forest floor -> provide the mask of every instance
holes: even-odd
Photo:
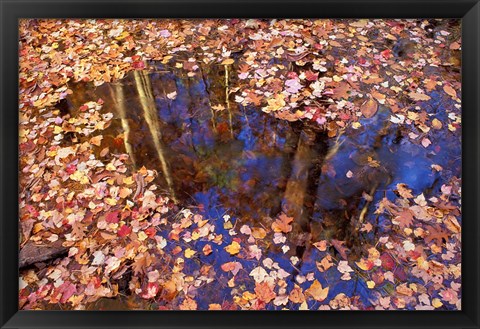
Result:
[[[19,60],[20,261],[19,308],[26,310],[116,310],[137,309],[160,310],[344,310],[461,310],[461,33],[459,20],[237,20],[24,20],[20,21]]]

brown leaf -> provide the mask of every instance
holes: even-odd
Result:
[[[443,240],[448,241],[448,239],[449,235],[447,231],[443,230],[437,223],[435,226],[429,225],[426,227],[429,233],[429,235],[425,237],[425,242],[429,243],[433,240],[435,240],[436,244],[440,246],[442,245],[443,241]]]
[[[409,209],[405,209],[401,211],[398,216],[396,216],[394,220],[395,220],[402,229],[406,227],[410,227],[411,226],[413,222],[413,218],[414,218],[412,213]]]
[[[79,221],[77,221],[72,224],[72,235],[75,239],[80,240],[84,238],[86,229],[85,224]]]
[[[360,109],[362,113],[366,118],[370,118],[374,116],[376,113],[378,109],[378,102],[371,98],[369,100],[365,102],[361,105]]]
[[[332,239],[331,243],[340,255],[344,260],[347,260],[347,248],[344,246],[345,242],[334,239]]]

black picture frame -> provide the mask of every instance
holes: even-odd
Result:
[[[1,22],[1,67],[2,77],[0,122],[1,126],[0,147],[0,225],[1,260],[0,283],[0,328],[225,328],[332,328],[336,327],[349,328],[479,328],[479,252],[480,246],[479,215],[479,144],[480,36],[480,5],[478,0],[336,0],[299,0],[230,0],[180,0],[102,1],[86,0],[0,0]],[[18,18],[144,18],[148,17],[197,18],[239,17],[244,18],[299,18],[462,18],[462,123],[463,181],[462,214],[463,218],[462,237],[462,311],[360,311],[322,312],[302,311],[280,312],[256,311],[163,311],[159,312],[137,311],[18,311],[18,106]]]

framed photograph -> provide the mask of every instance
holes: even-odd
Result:
[[[479,32],[480,4],[473,0],[369,1],[215,1],[1,1],[2,31],[1,185],[1,328],[179,328],[194,327],[312,328],[357,327],[434,328],[479,328],[479,254]]]

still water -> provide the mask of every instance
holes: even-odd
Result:
[[[307,272],[315,267],[315,248],[310,248],[310,242],[325,239],[345,240],[353,258],[359,257],[362,245],[376,240],[390,231],[390,223],[374,213],[376,203],[384,197],[393,199],[397,183],[407,184],[416,195],[424,193],[427,198],[437,194],[441,186],[453,176],[460,177],[461,159],[461,147],[457,138],[445,131],[434,132],[432,140],[436,147],[426,148],[413,142],[399,126],[390,122],[391,111],[382,105],[373,118],[360,120],[362,126],[358,129],[348,128],[338,136],[331,138],[320,128],[307,122],[290,122],[276,118],[256,108],[238,106],[229,96],[228,85],[222,80],[225,74],[223,66],[213,67],[191,78],[178,70],[165,67],[159,63],[150,63],[154,70],[133,72],[121,81],[96,87],[88,83],[70,84],[73,94],[62,104],[64,111],[74,113],[85,102],[101,98],[104,102],[103,111],[114,113],[113,123],[104,132],[104,140],[112,152],[130,154],[132,168],[144,167],[158,171],[157,184],[161,187],[162,193],[170,196],[182,208],[194,208],[208,218],[219,219],[228,213],[239,228],[242,224],[269,227],[272,219],[283,211],[294,218],[294,230],[291,236],[293,248],[285,255],[273,245],[269,250],[271,257],[287,270]],[[121,297],[114,300],[102,299],[92,307],[101,309],[146,308],[150,306]],[[332,295],[337,291],[358,294],[367,299],[366,288],[356,281],[342,281],[337,278],[328,278],[333,282],[340,282],[336,287],[331,287]],[[444,105],[453,101],[432,93],[428,108],[429,113],[441,118]],[[374,219],[374,230],[368,234],[358,234],[358,218],[360,217]],[[198,297],[199,305],[210,302],[209,289],[204,288]],[[303,259],[296,269],[292,268],[287,258],[299,254]],[[228,261],[228,255],[218,253],[214,267]],[[430,167],[433,163],[445,168],[441,175]],[[219,299],[229,291],[218,289]],[[363,193],[374,199],[368,202]]]

